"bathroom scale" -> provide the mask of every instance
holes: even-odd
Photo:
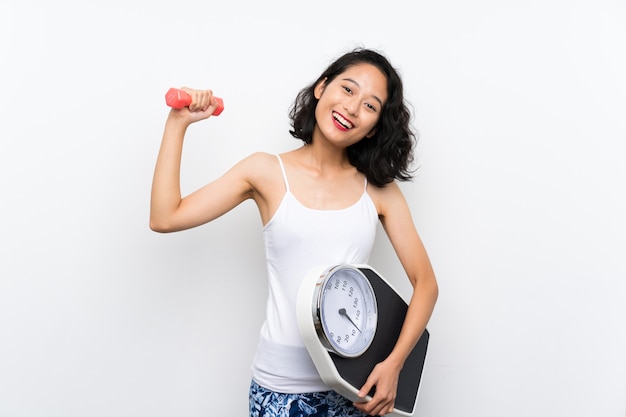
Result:
[[[314,268],[306,274],[300,286],[297,301],[297,316],[299,329],[307,349],[323,381],[337,392],[352,401],[364,401],[357,394],[376,364],[385,359],[393,349],[401,330],[408,307],[407,301],[376,271],[369,265],[340,264],[331,266],[322,266]],[[395,413],[408,416],[413,414],[417,399],[425,361],[430,334],[426,329],[407,359],[399,375],[398,390],[394,408]],[[364,400],[369,400],[374,394],[375,387]]]

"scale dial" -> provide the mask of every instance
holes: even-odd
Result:
[[[375,294],[369,281],[366,277],[358,268],[348,265],[340,265],[328,269],[318,278],[315,297],[317,301],[314,317],[315,327],[322,343],[326,349],[341,356],[349,358],[359,356],[365,352],[374,338],[377,325],[377,304]]]

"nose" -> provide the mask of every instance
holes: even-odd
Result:
[[[359,107],[358,99],[356,97],[352,97],[347,99],[344,103],[344,107],[349,114],[352,115],[356,115],[358,111]]]

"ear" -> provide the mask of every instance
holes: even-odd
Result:
[[[319,82],[314,89],[314,94],[315,98],[319,100],[325,88],[327,78],[325,78]]]
[[[364,137],[368,139],[374,136],[376,133],[378,129],[377,125],[376,127],[375,127]]]

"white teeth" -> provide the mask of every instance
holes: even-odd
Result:
[[[337,113],[333,113],[333,117],[341,124],[348,129],[352,128],[354,126],[350,122]]]

